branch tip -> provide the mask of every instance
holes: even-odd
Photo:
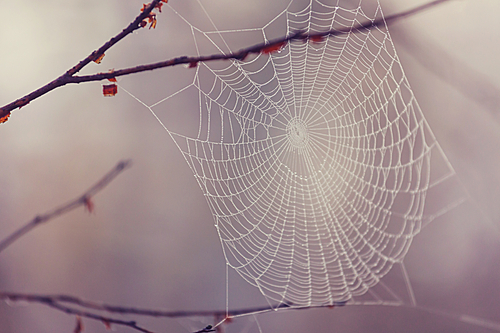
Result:
[[[94,205],[91,198],[105,187],[119,175],[124,170],[131,165],[131,160],[124,160],[126,161],[121,161],[109,172],[88,190],[77,198],[46,213],[45,214],[37,215],[29,222],[11,234],[6,238],[0,241],[0,253],[2,251],[37,226],[43,222],[46,222],[77,208],[78,207],[83,205],[89,212],[93,212],[94,208]]]

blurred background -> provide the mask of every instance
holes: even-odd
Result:
[[[95,212],[90,215],[82,208],[35,229],[0,254],[0,290],[44,294],[68,294],[112,304],[175,310],[202,310],[225,309],[226,299],[226,272],[223,254],[210,210],[188,166],[168,134],[145,108],[120,89],[115,98],[103,97],[101,82],[61,87],[13,113],[9,121],[0,126],[0,239],[5,237],[32,218],[81,194],[120,160],[133,159],[133,166],[94,198]],[[392,25],[389,30],[409,81],[434,134],[457,173],[457,186],[447,189],[452,194],[461,190],[470,200],[434,220],[414,240],[405,262],[417,303],[424,308],[496,320],[500,311],[500,171],[500,119],[499,115],[500,69],[498,62],[500,31],[495,26],[500,7],[497,0],[453,1]],[[114,0],[30,1],[0,3],[0,105],[4,105],[51,81],[127,26],[138,13],[143,2]],[[403,307],[349,306],[343,308],[280,312],[239,319],[225,326],[226,332],[368,332],[493,332],[431,311]],[[191,27],[165,6],[155,30],[139,30],[108,51],[100,66],[92,63],[82,73],[100,72],[163,60],[176,56],[196,54]],[[281,12],[289,1],[266,1],[204,0],[170,1],[169,6],[201,30],[213,29],[206,12],[219,29],[260,28]],[[0,303],[0,331],[5,333],[46,332],[73,332],[75,318],[37,304]],[[164,98],[193,78],[193,71],[182,66],[121,78],[118,83],[148,105]],[[213,317],[176,320],[133,318],[154,332],[193,332],[212,323]],[[267,304],[258,291],[229,271],[230,308]],[[425,3],[420,0],[380,0],[385,16]],[[104,325],[85,320],[86,332],[106,332]],[[178,106],[173,112],[197,112],[196,103]],[[244,46],[256,42],[250,37],[237,41]],[[376,5],[376,1],[364,1],[368,11]],[[114,327],[117,332],[131,332],[130,328]],[[340,5],[351,6],[358,1],[343,1]]]

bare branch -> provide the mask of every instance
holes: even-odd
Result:
[[[252,314],[269,312],[284,308],[291,309],[300,310],[316,308],[332,308],[346,305],[347,302],[335,302],[329,305],[298,307],[282,303],[272,308],[268,307],[259,307],[233,310],[183,311],[172,311],[118,306],[83,300],[77,297],[66,295],[42,295],[18,293],[0,292],[0,300],[18,301],[22,301],[42,304],[66,313],[72,314],[102,322],[107,325],[114,324],[130,327],[142,332],[151,333],[150,331],[137,325],[136,321],[129,321],[117,319],[90,312],[88,310],[124,315],[138,315],[159,318],[176,318],[202,316],[220,318],[224,318],[222,321],[232,318]],[[197,332],[209,332],[213,331],[211,325]]]
[[[83,310],[78,309],[64,305],[62,299],[68,298],[72,298],[74,297],[62,296],[53,296],[35,295],[11,293],[0,292],[0,300],[21,301],[19,300],[42,304],[71,315],[75,315],[99,321],[106,325],[114,324],[124,326],[130,327],[144,333],[152,333],[152,332],[137,325],[136,321],[129,321],[112,318],[100,315]]]
[[[249,54],[257,54],[261,53],[267,49],[280,46],[293,41],[305,41],[313,39],[331,37],[351,33],[357,33],[365,30],[369,30],[394,23],[399,20],[416,14],[430,8],[451,0],[436,0],[410,10],[399,13],[347,28],[330,30],[325,32],[308,34],[301,31],[296,32],[289,36],[276,39],[267,43],[261,43],[238,51],[233,53],[194,57],[183,56],[155,63],[117,70],[111,72],[80,76],[74,76],[69,79],[72,83],[78,83],[96,81],[107,79],[168,67],[184,64],[194,65],[198,63],[205,62],[234,59],[243,61]]]
[[[23,301],[50,305],[57,304],[61,307],[69,307],[62,304],[69,304],[83,308],[123,315],[137,315],[160,318],[174,318],[204,316],[214,316],[231,318],[251,314],[269,312],[285,308],[298,310],[316,308],[332,308],[346,305],[347,302],[336,302],[326,305],[297,307],[288,304],[282,303],[271,308],[269,306],[230,310],[185,311],[171,311],[119,306],[83,300],[77,297],[68,295],[43,295],[16,293],[0,292],[0,300]]]
[[[158,4],[162,0],[153,0],[129,25],[118,34],[89,55],[59,77],[40,88],[23,97],[0,108],[0,119],[8,116],[11,111],[24,106],[33,100],[57,88],[70,83],[69,79],[92,61],[96,60],[104,54],[107,50],[134,31],[142,27],[141,22],[149,16],[151,12]]]
[[[126,326],[134,329],[141,332],[146,333],[153,333],[153,332],[142,327],[137,325],[136,321],[129,321],[112,318],[85,311],[83,311],[62,305],[58,303],[51,303],[50,301],[44,302],[46,301],[40,301],[40,303],[44,304],[52,308],[59,310],[68,314],[73,314],[78,316],[87,318],[99,321],[106,325],[114,324],[122,326]]]
[[[77,207],[84,206],[91,212],[93,206],[91,198],[105,187],[123,171],[131,165],[131,161],[129,160],[120,162],[100,180],[83,194],[75,199],[42,215],[38,215],[25,225],[0,242],[0,253],[2,251],[14,242],[37,226],[77,208]]]
[[[399,306],[406,307],[435,314],[440,316],[462,320],[461,318],[467,317],[466,322],[476,326],[490,328],[499,326],[496,322],[486,320],[486,319],[469,316],[460,315],[455,313],[436,309],[408,304],[398,301],[377,301],[368,303],[364,302],[358,302],[353,300],[314,306],[297,306],[293,304],[288,304],[282,303],[271,308],[267,306],[234,310],[190,311],[170,311],[108,305],[101,303],[83,300],[77,297],[66,295],[42,295],[22,293],[0,292],[0,300],[6,300],[14,302],[19,301],[42,304],[63,312],[99,321],[108,327],[111,324],[126,326],[145,333],[153,333],[142,327],[138,326],[136,321],[122,320],[98,314],[96,312],[106,312],[121,315],[139,315],[159,318],[202,317],[215,317],[215,325],[209,325],[193,333],[210,332],[217,328],[220,324],[233,318],[255,314],[260,314],[278,310],[305,310],[321,308],[326,308],[333,309],[338,307],[342,307],[348,304],[354,306],[358,305]]]
[[[141,23],[144,19],[148,17],[151,12],[158,4],[162,0],[153,0],[142,12],[142,13],[135,18],[124,30],[114,37],[112,38],[98,49],[93,52],[88,56],[72,68],[65,73],[66,76],[72,76],[86,66],[90,62],[95,60],[105,53],[109,49],[121,40],[136,30],[142,28]]]
[[[201,62],[215,61],[232,59],[242,61],[250,54],[268,53],[265,50],[271,50],[275,47],[283,46],[287,43],[294,41],[306,41],[312,39],[324,38],[351,33],[356,33],[368,29],[368,30],[389,25],[401,19],[409,17],[450,0],[436,0],[409,10],[382,18],[371,21],[348,28],[308,34],[301,31],[296,32],[289,36],[276,39],[268,43],[263,43],[252,46],[233,53],[225,54],[218,54],[196,57],[183,56],[160,62],[122,69],[110,72],[90,75],[78,76],[74,75],[91,61],[96,59],[120,40],[135,30],[139,28],[143,19],[146,18],[154,7],[161,0],[154,0],[141,15],[140,15],[126,28],[120,33],[60,77],[35,91],[5,106],[0,109],[0,119],[9,115],[12,110],[19,108],[27,104],[31,101],[47,93],[56,88],[71,83],[77,83],[97,81],[153,70],[160,68],[169,67],[184,64],[195,65]]]

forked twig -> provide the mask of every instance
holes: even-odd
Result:
[[[66,313],[99,321],[106,325],[113,324],[130,327],[145,333],[150,332],[146,329],[138,326],[136,321],[129,321],[117,319],[92,312],[89,312],[89,310],[122,315],[136,315],[160,318],[175,318],[200,316],[205,317],[225,318],[225,320],[250,314],[262,313],[274,311],[285,308],[290,309],[300,310],[316,308],[333,308],[346,305],[346,302],[336,302],[330,305],[296,307],[283,303],[271,308],[267,306],[234,310],[181,311],[171,311],[119,306],[83,300],[77,297],[66,295],[43,295],[19,293],[0,292],[0,300],[18,301],[22,301],[42,304]],[[210,332],[206,328],[197,332]]]
[[[57,88],[65,85],[71,82],[69,79],[91,62],[97,60],[103,56],[105,52],[121,40],[136,30],[143,27],[142,22],[149,17],[151,11],[157,7],[161,0],[154,0],[149,4],[148,4],[138,16],[124,29],[118,34],[112,38],[98,49],[94,51],[59,77],[38,89],[21,98],[18,99],[0,108],[0,122],[5,121],[10,114],[11,111],[24,106],[33,100]]]
[[[278,310],[305,310],[323,308],[333,309],[347,305],[368,305],[365,302],[357,302],[353,300],[313,306],[300,306],[282,303],[273,307],[266,306],[233,310],[185,311],[174,311],[118,306],[84,300],[80,298],[68,295],[46,295],[4,292],[0,292],[0,300],[6,300],[14,302],[19,301],[42,304],[66,313],[102,322],[108,329],[113,324],[129,327],[144,333],[153,333],[150,331],[137,325],[136,321],[122,320],[99,314],[105,312],[117,315],[136,315],[159,318],[204,317],[215,317],[215,326],[209,325],[193,333],[211,332],[224,322],[229,322],[234,318],[245,316],[251,314],[260,314]],[[500,331],[500,326],[497,322],[469,315],[461,315],[456,313],[413,304],[409,304],[399,301],[373,301],[369,305],[401,306],[464,322],[477,327],[487,328],[496,331]]]
[[[47,93],[56,88],[72,83],[77,83],[99,81],[152,70],[184,64],[194,66],[201,62],[224,60],[232,59],[243,61],[249,54],[270,53],[278,49],[287,43],[300,40],[305,41],[358,32],[368,29],[372,29],[389,25],[401,19],[409,17],[440,4],[450,1],[451,0],[436,0],[406,11],[343,29],[336,29],[318,33],[306,33],[299,31],[286,37],[279,38],[267,43],[262,43],[228,54],[217,54],[205,56],[193,57],[183,56],[160,62],[132,67],[109,72],[78,76],[74,75],[90,62],[110,48],[120,40],[135,30],[140,28],[140,24],[156,5],[161,0],[154,0],[131,24],[120,33],[64,74],[53,81],[29,94],[15,101],[0,108],[0,120],[8,116],[12,110],[22,107],[31,101]]]
[[[0,242],[0,252],[2,251],[14,242],[37,226],[81,206],[86,206],[89,211],[92,211],[93,204],[91,198],[105,187],[123,171],[131,165],[131,161],[129,160],[120,162],[100,180],[83,194],[75,199],[42,215],[38,215],[31,220],[27,224],[20,228]]]

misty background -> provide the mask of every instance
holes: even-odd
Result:
[[[225,308],[226,272],[221,246],[208,205],[186,162],[170,137],[148,111],[120,89],[114,98],[103,98],[101,82],[61,87],[14,112],[8,122],[0,126],[0,239],[5,237],[32,218],[81,194],[120,160],[132,158],[133,166],[93,199],[96,206],[92,215],[82,208],[39,227],[0,254],[0,290],[44,294],[68,294],[111,304],[175,310],[209,310]],[[416,236],[404,262],[419,306],[495,320],[500,312],[500,170],[499,64],[500,32],[496,26],[500,2],[493,0],[452,1],[388,27],[410,85],[439,143],[471,199],[432,222]],[[0,2],[0,104],[4,105],[51,81],[127,26],[139,12],[143,2],[111,0],[38,1]],[[373,306],[349,306],[341,308],[271,313],[257,316],[261,332],[493,332],[455,319],[412,308]],[[153,62],[179,56],[196,54],[191,30],[174,12],[164,7],[155,30],[141,29],[109,50],[100,65],[91,63],[82,73],[101,72]],[[270,1],[213,0],[200,2],[219,30],[262,27],[286,7],[288,0]],[[0,331],[5,333],[44,332],[73,332],[75,318],[38,304],[0,304]],[[167,96],[192,79],[194,71],[181,66],[121,78],[118,83],[148,105]],[[192,332],[212,323],[213,318],[195,318],[189,321],[133,317],[139,324],[157,332]],[[230,309],[267,304],[258,291],[229,271]],[[170,0],[169,5],[202,30],[213,30],[199,2]],[[380,0],[385,16],[425,3],[414,0]],[[260,332],[252,315],[225,326],[226,332]],[[182,111],[198,113],[196,101],[172,109],[177,126],[182,126]],[[103,324],[84,319],[87,332],[106,332]],[[256,43],[251,35],[234,41],[242,47]],[[463,190],[460,185],[448,188],[449,196]],[[377,2],[367,0],[363,4],[369,11]],[[117,332],[130,332],[128,328],[114,326]],[[341,1],[341,5],[351,6],[358,1]]]

